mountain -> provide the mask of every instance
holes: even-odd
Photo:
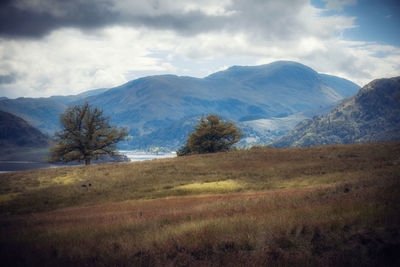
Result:
[[[259,66],[235,66],[202,79],[170,75],[152,76],[135,80],[118,87],[110,89],[104,93],[84,99],[97,106],[102,107],[111,118],[112,123],[129,128],[133,138],[125,145],[137,148],[144,148],[152,145],[169,147],[174,150],[183,143],[199,117],[211,113],[220,114],[225,120],[231,120],[237,123],[245,122],[242,129],[246,132],[253,126],[257,127],[263,120],[272,120],[278,118],[297,119],[294,124],[300,121],[301,113],[312,112],[331,105],[358,91],[359,87],[350,81],[339,79],[326,75],[321,75],[310,68],[295,62],[281,61]],[[267,138],[260,138],[260,142],[271,141]]]
[[[383,141],[400,141],[400,76],[395,78],[375,80],[365,86],[354,96],[343,101],[339,106],[334,109],[326,116],[319,116],[303,121],[285,136],[274,142],[274,146],[279,147],[337,144],[361,143]]]
[[[47,136],[42,133],[37,129],[33,127],[21,118],[14,115],[6,112],[0,111],[0,146],[1,150],[12,147],[47,147],[49,144],[49,140]]]
[[[170,75],[150,76],[134,80],[118,87],[96,91],[92,95],[60,97],[53,97],[45,99],[39,99],[37,104],[33,99],[0,100],[0,109],[20,115],[43,131],[50,133],[58,128],[58,115],[68,106],[86,101],[103,109],[105,114],[109,116],[112,124],[128,128],[132,138],[119,146],[126,148],[147,148],[151,146],[159,146],[175,149],[184,143],[188,134],[201,116],[213,113],[220,115],[223,119],[235,121],[246,134],[244,144],[269,142],[285,133],[303,119],[318,114],[331,107],[343,99],[356,93],[360,87],[345,79],[318,73],[312,69],[299,63],[287,61],[280,61],[259,66],[234,66],[224,71],[220,71],[202,79],[198,78]],[[48,105],[53,106],[52,110],[47,109],[45,115],[34,109],[44,101],[48,101]],[[19,105],[23,101],[27,102],[34,101],[29,105]]]

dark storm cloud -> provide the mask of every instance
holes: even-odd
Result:
[[[183,12],[176,9],[172,11],[159,10],[158,6],[153,4],[159,2],[156,1],[152,4],[145,4],[147,9],[143,10],[136,10],[134,5],[130,6],[127,10],[115,8],[115,0],[98,1],[92,0],[70,0],[66,1],[62,0],[37,0],[29,3],[28,0],[17,1],[15,0],[5,0],[0,3],[0,36],[11,37],[41,37],[58,28],[67,27],[73,27],[83,29],[91,29],[100,28],[109,25],[118,25],[145,26],[158,29],[170,29],[185,34],[191,34],[210,30],[220,24],[222,20],[216,16],[210,16],[198,11]]]
[[[19,10],[12,6],[12,1],[6,1],[0,3],[0,35],[20,36],[18,35],[27,36],[33,36],[40,35],[48,31],[52,27],[51,25],[55,22],[51,22],[51,18],[47,16],[33,14],[29,12],[26,12]]]
[[[109,23],[115,20],[116,15],[109,12],[104,3],[93,6],[91,1],[78,1],[74,0],[62,1],[52,1],[58,5],[41,7],[46,9],[37,9],[32,5],[25,7],[18,6],[19,1],[11,0],[3,0],[0,4],[0,35],[4,36],[23,37],[39,37],[44,35],[52,30],[62,27],[72,27],[87,28],[100,27]],[[35,1],[34,2],[39,3],[42,1]]]

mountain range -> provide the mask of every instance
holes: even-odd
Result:
[[[388,79],[381,79],[375,80],[363,87],[356,95],[345,100],[328,114],[324,116],[315,116],[314,118],[305,120],[298,125],[286,135],[275,141],[273,145],[277,147],[304,146],[334,144],[343,144],[373,142],[386,141],[396,141],[400,140],[400,76]]]
[[[44,132],[51,135],[59,129],[59,115],[69,106],[82,103],[86,101],[95,106],[102,108],[105,114],[109,116],[112,124],[128,128],[131,138],[119,145],[124,148],[135,149],[144,149],[154,146],[173,150],[181,146],[200,117],[212,113],[218,114],[224,119],[234,121],[246,135],[241,145],[257,144],[269,142],[286,133],[302,120],[318,114],[325,114],[342,100],[353,95],[359,90],[359,86],[347,80],[334,76],[318,73],[312,69],[299,63],[287,61],[280,61],[259,66],[234,66],[201,79],[171,75],[150,76],[134,80],[115,88],[92,90],[75,96],[55,96],[47,98],[34,98],[0,99],[0,110],[16,114]]]

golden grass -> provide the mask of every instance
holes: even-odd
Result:
[[[0,234],[1,258],[10,265],[24,265],[148,266],[195,265],[206,266],[226,265],[271,266],[396,266],[399,262],[395,252],[400,245],[400,143],[379,143],[374,144],[285,149],[269,149],[201,155],[148,162],[113,164],[12,173],[0,176],[0,191],[5,200],[1,204]],[[87,190],[79,186],[89,181],[93,186]]]

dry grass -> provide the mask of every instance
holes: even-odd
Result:
[[[399,264],[398,251],[400,247],[400,143],[380,143],[375,144],[285,149],[270,149],[232,152],[138,163],[113,164],[4,174],[0,177],[2,198],[1,207],[1,258],[15,265],[70,265],[109,266],[124,265],[143,266],[190,265],[213,266],[217,265],[280,266],[334,266],[355,265],[370,266]],[[90,182],[94,185],[88,190],[81,188],[80,184]]]

